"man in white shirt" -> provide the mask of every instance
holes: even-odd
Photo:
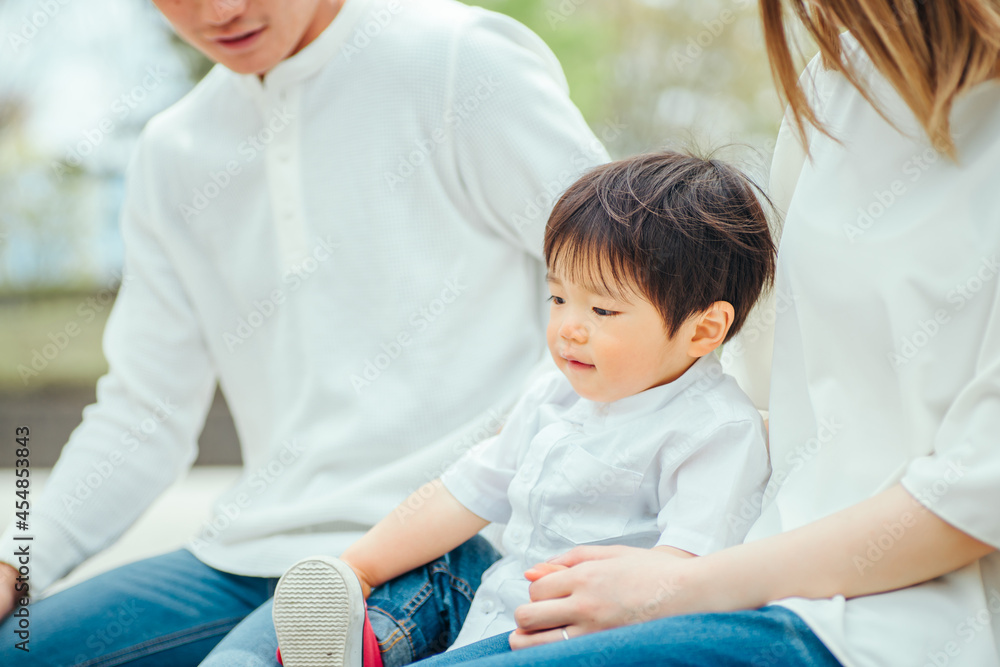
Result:
[[[101,659],[194,665],[244,617],[267,602],[276,576],[310,552],[339,553],[411,491],[496,427],[543,353],[544,289],[541,239],[551,200],[585,169],[608,158],[570,100],[559,64],[538,37],[511,19],[450,0],[405,3],[394,0],[157,0],[157,4],[183,38],[219,64],[188,96],[149,122],[130,167],[122,221],[126,250],[124,282],[104,337],[110,372],[98,383],[98,402],[86,410],[40,497],[33,500],[30,533],[10,528],[2,535],[2,559],[15,565],[19,550],[30,544],[30,589],[36,594],[118,538],[165,488],[189,468],[216,382],[227,397],[241,443],[246,474],[215,503],[214,516],[183,551],[115,571],[31,606],[30,644],[0,646],[3,665],[29,657],[66,665]],[[2,613],[26,611],[14,569],[0,565]],[[151,433],[134,431],[164,403],[177,407]],[[95,488],[86,481],[97,470],[111,470]],[[1,629],[13,637],[16,616]]]

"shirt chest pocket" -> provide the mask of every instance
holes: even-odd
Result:
[[[564,453],[554,464],[552,473],[545,476],[544,490],[540,497],[541,503],[537,515],[540,526],[573,544],[583,544],[622,537],[638,503],[636,497],[642,478],[642,474],[607,463],[579,447],[574,447]]]

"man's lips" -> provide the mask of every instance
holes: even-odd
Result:
[[[265,28],[263,25],[262,27],[251,30],[244,30],[230,35],[213,38],[213,41],[227,49],[237,49],[246,48],[256,41]]]

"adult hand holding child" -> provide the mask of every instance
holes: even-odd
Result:
[[[679,560],[692,558],[693,554],[667,546],[645,549],[623,546],[580,546],[550,560],[536,565],[525,572],[525,577],[533,582],[529,588],[532,604],[520,606],[514,615],[519,627],[510,636],[510,647],[515,650],[566,639],[561,630],[571,637],[648,620],[656,616],[651,612],[679,593],[679,586],[663,582],[660,588],[651,592],[648,587],[649,572],[675,558]],[[629,586],[630,579],[636,579],[635,585]]]

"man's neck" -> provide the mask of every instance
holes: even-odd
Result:
[[[317,38],[332,22],[340,12],[345,0],[320,0],[317,10],[310,25],[306,30],[301,41],[289,56],[290,57],[296,54]]]
[[[299,42],[286,58],[291,58],[315,40],[334,20],[344,5],[345,0],[320,0],[316,12]],[[267,72],[258,75],[262,82]]]

